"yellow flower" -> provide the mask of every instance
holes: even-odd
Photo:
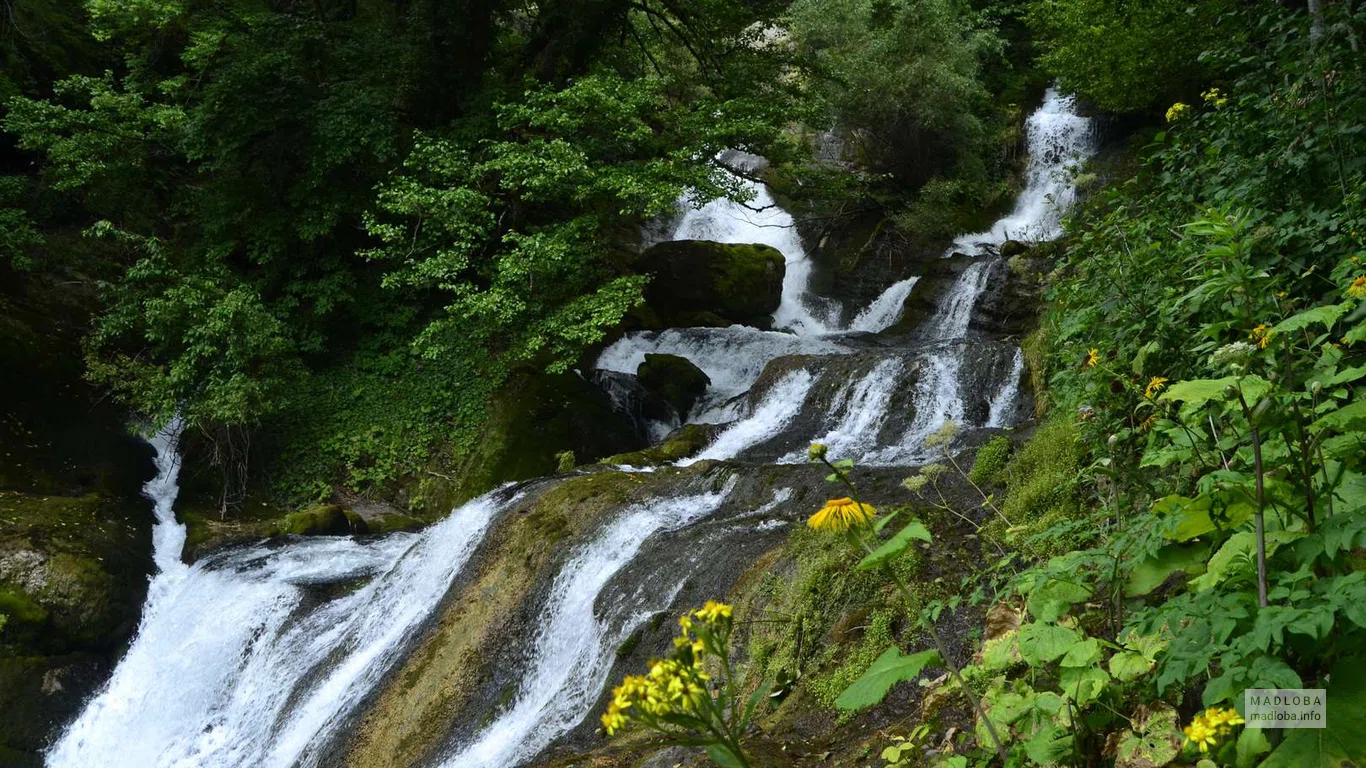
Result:
[[[828,500],[823,508],[816,513],[809,519],[808,524],[812,529],[836,532],[843,532],[853,527],[865,525],[873,519],[876,509],[870,505],[857,503],[849,497],[836,499]]]
[[[1353,280],[1347,290],[1348,295],[1353,298],[1361,299],[1366,298],[1366,276],[1359,276]]]
[[[609,707],[606,713],[602,714],[601,721],[606,732],[609,736],[614,734],[626,724],[627,718],[623,715],[615,700]]]
[[[1207,710],[1204,714],[1205,720],[1209,726],[1218,730],[1225,735],[1230,732],[1234,726],[1244,724],[1245,720],[1240,716],[1236,709],[1214,707]]]
[[[704,621],[714,624],[723,619],[731,619],[733,612],[732,606],[714,601],[709,600],[702,608],[695,611],[696,615]]]
[[[1217,88],[1211,88],[1201,94],[1204,102],[1218,108],[1223,107],[1227,102],[1227,97]]]
[[[825,458],[829,449],[826,445],[819,443],[814,443],[810,445],[808,457],[812,461],[819,461]]]
[[[1155,377],[1151,378],[1145,390],[1144,397],[1150,399],[1164,388],[1169,379],[1164,377]]]
[[[1249,336],[1253,341],[1257,343],[1258,347],[1264,349],[1268,347],[1273,331],[1263,324],[1259,324],[1250,332]]]
[[[1151,429],[1158,419],[1158,414],[1154,413],[1148,416],[1140,422],[1139,427],[1140,431],[1145,433],[1151,430]]]
[[[1209,751],[1211,747],[1217,744],[1218,738],[1217,730],[1209,724],[1204,715],[1200,714],[1195,716],[1190,724],[1183,731],[1186,738],[1186,742],[1196,744],[1202,753]]]
[[[1189,105],[1180,102],[1176,102],[1170,107],[1166,113],[1166,120],[1170,123],[1176,122],[1182,119],[1190,110]]]
[[[1084,363],[1084,366],[1088,368],[1095,367],[1099,362],[1101,358],[1097,348],[1091,348],[1089,351]]]

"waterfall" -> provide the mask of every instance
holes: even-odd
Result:
[[[1084,162],[1094,156],[1098,148],[1092,121],[1076,113],[1075,97],[1062,95],[1055,87],[1047,90],[1043,105],[1029,117],[1026,125],[1028,160],[1024,187],[1011,213],[999,220],[986,232],[960,235],[949,252],[959,252],[969,255],[982,255],[1010,239],[1033,242],[1055,239],[1062,234],[1062,214],[1075,202],[1076,194],[1074,179]]]
[[[696,456],[679,461],[678,466],[688,466],[701,460],[722,460],[735,458],[744,451],[778,435],[800,411],[813,382],[811,374],[804,370],[797,370],[786,375],[772,386],[751,415],[738,421],[718,435],[715,440]]]
[[[929,337],[940,340],[952,340],[964,338],[967,334],[973,309],[986,286],[986,282],[990,275],[989,262],[979,261],[970,265],[957,279],[933,316],[926,324]]]
[[[111,677],[46,753],[52,768],[287,768],[334,763],[333,748],[411,650],[474,557],[494,522],[522,498],[514,489],[500,489],[465,503],[420,534],[275,540],[226,549],[187,566],[180,560],[187,532],[175,519],[179,422],[149,439],[156,449],[157,475],[144,490],[154,504],[154,575],[136,636]],[[1019,409],[1024,353],[988,337],[970,339],[972,312],[999,262],[989,256],[1009,237],[1049,238],[1059,233],[1060,212],[1072,201],[1071,171],[1094,150],[1088,121],[1076,115],[1072,100],[1052,91],[1030,120],[1028,181],[1013,211],[985,233],[961,236],[955,249],[981,257],[964,266],[918,334],[892,334],[919,277],[897,280],[841,329],[837,304],[810,294],[810,262],[790,217],[760,183],[744,181],[755,197],[746,207],[720,199],[681,214],[671,237],[773,245],[783,252],[788,266],[773,332],[744,327],[679,329],[630,334],[603,350],[590,374],[644,433],[662,429],[643,412],[645,392],[632,377],[648,352],[688,357],[712,379],[689,418],[725,425],[709,446],[676,466],[766,456],[801,462],[810,437],[830,445],[832,456],[871,465],[908,466],[928,459],[924,439],[950,421],[963,422],[965,390],[989,426],[1006,426]],[[513,698],[473,733],[450,734],[438,764],[451,768],[523,766],[585,722],[612,672],[620,644],[659,611],[674,611],[684,584],[719,569],[715,554],[683,548],[727,536],[747,537],[756,557],[807,499],[785,486],[747,518],[724,517],[743,482],[709,493],[666,491],[671,478],[699,474],[663,467],[631,478],[654,490],[602,524],[587,541],[573,542],[563,565],[535,598],[544,621],[518,645],[524,652]],[[800,356],[765,374],[766,366],[784,356]],[[1008,352],[1014,353],[1008,376],[997,382]]]
[[[836,341],[818,337],[806,337],[785,333],[763,331],[743,326],[734,326],[724,329],[702,328],[672,329],[657,333],[649,332],[627,335],[601,352],[594,368],[633,374],[648,354],[659,353],[677,355],[688,359],[709,377],[711,384],[704,396],[693,407],[690,420],[699,423],[718,423],[733,417],[733,412],[726,407],[731,400],[749,390],[771,360],[781,356],[804,354],[814,355],[839,354],[850,350]]]
[[[989,416],[985,426],[995,428],[1007,426],[1018,405],[1020,384],[1024,369],[1024,355],[1023,350],[1017,347],[1013,359],[1011,368],[997,393],[992,399],[989,406]]]
[[[233,550],[155,579],[136,638],[107,686],[94,698],[46,756],[52,768],[187,766],[210,768],[313,765],[318,749],[390,669],[421,622],[428,617],[477,545],[495,514],[516,500],[496,491],[467,503],[421,535],[395,534],[364,543],[344,537],[311,538],[281,547],[258,545]],[[357,590],[315,606],[309,591],[323,585],[347,583],[370,579]]]
[[[862,332],[877,333],[889,328],[900,320],[904,310],[904,304],[920,277],[914,276],[893,284],[871,304],[857,315],[850,324],[849,330]]]
[[[595,614],[595,604],[611,578],[628,564],[650,536],[682,527],[716,511],[729,493],[729,486],[721,492],[657,500],[627,511],[566,563],[551,587],[542,622],[530,652],[531,668],[525,673],[513,702],[498,718],[441,764],[446,768],[504,768],[522,763],[584,719],[606,681],[616,647],[653,614],[669,607],[685,576],[679,575],[674,594],[652,596],[645,604],[614,607],[628,614],[619,626],[613,626]]]
[[[831,455],[841,458],[860,458],[877,445],[877,438],[888,418],[892,397],[901,384],[905,366],[899,357],[889,357],[879,362],[863,377],[846,385],[836,396],[828,412],[840,414],[838,422],[826,432],[810,441],[826,445]],[[799,463],[807,460],[806,451],[799,449],[782,458],[781,463]]]

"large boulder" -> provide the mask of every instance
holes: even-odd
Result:
[[[628,418],[614,409],[606,392],[576,373],[550,374],[528,368],[515,372],[492,398],[489,413],[477,442],[469,446],[457,460],[410,485],[405,505],[425,520],[443,516],[455,505],[506,482],[523,480],[556,473],[563,453],[571,451],[576,462],[589,461],[596,457],[639,449],[645,443]]]
[[[639,268],[654,277],[646,291],[646,304],[660,327],[733,324],[767,327],[780,303],[785,266],[784,254],[772,247],[758,244],[725,244],[707,241],[670,241],[653,246],[640,256]]]
[[[637,367],[637,378],[646,391],[655,394],[674,409],[680,420],[684,419],[695,403],[706,391],[711,383],[710,378],[692,362],[680,356],[665,354],[645,354],[645,360]]]

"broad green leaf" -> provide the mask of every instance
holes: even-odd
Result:
[[[1018,646],[1018,632],[1013,629],[995,638],[987,640],[983,643],[982,656],[982,667],[989,671],[1004,671],[1023,662]]]
[[[1123,651],[1113,655],[1109,661],[1109,671],[1114,678],[1122,682],[1128,682],[1147,674],[1152,668],[1152,663],[1141,654],[1131,651]]]
[[[842,692],[836,700],[836,706],[844,710],[855,710],[874,705],[882,701],[891,687],[897,683],[915,678],[923,668],[940,663],[937,650],[928,650],[904,657],[897,648],[888,648],[861,677]]]
[[[1141,766],[1156,768],[1170,764],[1178,757],[1184,740],[1179,730],[1177,711],[1168,705],[1160,704],[1156,710],[1143,717],[1136,717],[1133,726],[1121,732],[1118,739],[1116,753],[1116,765],[1137,768]]]
[[[1202,379],[1182,381],[1170,386],[1158,399],[1164,401],[1183,401],[1191,405],[1199,405],[1210,401],[1221,402],[1228,399],[1227,393],[1230,387],[1241,390],[1244,399],[1248,402],[1249,406],[1253,405],[1271,390],[1271,383],[1256,375],[1232,376],[1215,379]]]
[[[1050,579],[1030,593],[1027,603],[1028,610],[1035,619],[1046,622],[1054,622],[1061,616],[1066,613],[1072,604],[1084,601],[1092,596],[1092,590],[1083,585],[1059,579]]]
[[[1261,760],[1261,755],[1270,751],[1271,746],[1265,734],[1265,729],[1246,727],[1240,734],[1236,744],[1236,768],[1255,768]]]
[[[1314,433],[1329,429],[1341,432],[1359,429],[1366,427],[1366,400],[1360,400],[1344,406],[1323,416],[1310,425],[1309,430]]]
[[[1077,668],[1073,667],[1066,667],[1061,670],[1059,677],[1059,687],[1065,696],[1075,702],[1077,706],[1083,707],[1099,698],[1110,681],[1110,676],[1102,669],[1098,667]]]
[[[1059,663],[1063,667],[1088,667],[1098,663],[1103,656],[1098,639],[1089,638],[1071,647],[1064,655]]]
[[[1074,748],[1074,737],[1061,728],[1057,727],[1039,729],[1027,740],[1022,743],[1028,758],[1039,765],[1048,765],[1057,763],[1072,755]]]
[[[1362,765],[1366,757],[1366,679],[1366,659],[1358,658],[1341,661],[1333,670],[1326,694],[1326,728],[1286,729],[1284,739],[1263,764],[1261,768],[1341,768],[1345,766]]]
[[[1135,565],[1129,576],[1125,588],[1125,596],[1130,597],[1145,595],[1165,582],[1171,574],[1181,570],[1193,574],[1204,573],[1205,563],[1209,555],[1209,546],[1204,544],[1173,544],[1162,548],[1155,556],[1146,558]]]
[[[1229,577],[1240,564],[1247,564],[1255,562],[1257,540],[1254,532],[1244,531],[1232,535],[1209,560],[1206,573],[1192,580],[1189,584],[1194,591],[1202,591],[1212,588]],[[1303,537],[1305,533],[1296,531],[1273,531],[1266,534],[1266,550],[1268,559],[1283,544]]]
[[[1083,639],[1076,631],[1059,625],[1038,622],[1021,625],[1019,632],[1019,642],[1021,654],[1027,662],[1034,666],[1039,666],[1059,659]]]
[[[881,566],[889,562],[907,549],[913,540],[932,541],[932,536],[922,523],[913,520],[894,536],[863,559],[857,566],[857,570],[867,570]]]
[[[744,764],[739,761],[727,748],[718,745],[713,744],[705,746],[705,751],[709,759],[714,763],[722,768],[744,768]]]
[[[1354,302],[1347,302],[1342,304],[1318,306],[1298,313],[1282,321],[1273,327],[1272,331],[1276,333],[1288,333],[1301,330],[1315,324],[1322,324],[1325,329],[1329,329],[1348,311],[1352,308]]]

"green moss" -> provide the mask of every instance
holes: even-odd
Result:
[[[780,302],[785,260],[781,252],[769,246],[756,244],[726,244],[707,241],[671,241],[654,246],[640,256],[640,269],[655,275],[646,291],[646,300],[662,327],[682,326],[702,313],[708,325],[738,323],[765,326]]]
[[[394,513],[381,515],[368,520],[368,533],[373,534],[382,534],[400,531],[412,531],[420,528],[425,524],[416,518],[406,515]]]
[[[994,437],[978,450],[974,463],[968,474],[969,479],[980,486],[1001,484],[1005,478],[1004,471],[1013,450],[1013,441],[1007,436],[999,435]]]
[[[289,514],[276,526],[276,532],[280,534],[307,536],[322,535],[346,535],[366,533],[368,529],[364,520],[357,514],[336,505],[320,505],[298,512]]]
[[[682,415],[688,413],[697,399],[705,393],[711,382],[708,376],[692,362],[680,356],[664,354],[646,354],[644,360],[637,369],[637,376],[641,385],[648,391],[655,393]]]
[[[643,450],[611,456],[604,459],[600,463],[606,465],[654,466],[671,463],[694,455],[708,445],[716,432],[712,425],[696,424],[688,424],[676,431],[660,444]]]
[[[1064,416],[1055,416],[1040,426],[1006,467],[1007,486],[1002,512],[1014,527],[1010,533],[1017,546],[1030,554],[1045,556],[1068,550],[1077,542],[1050,537],[1045,533],[1060,523],[1074,519],[1082,512],[1076,477],[1082,466],[1084,451],[1075,425]],[[987,525],[992,535],[1003,535],[1003,521],[995,520]]]

